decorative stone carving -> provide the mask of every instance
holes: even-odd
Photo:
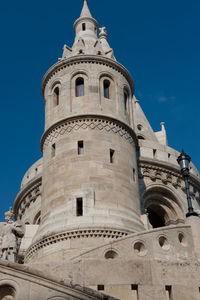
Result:
[[[36,200],[41,194],[42,178],[39,178],[25,189],[20,191],[20,192],[16,198],[15,200],[14,207],[14,212],[17,217],[17,218],[21,219],[27,207],[28,208],[30,206],[31,202],[35,202]]]
[[[9,211],[5,213],[5,219],[7,223],[4,226],[2,234],[1,247],[1,255],[2,259],[7,260],[13,262],[17,262],[18,260],[18,253],[20,246],[22,237],[23,237],[25,232],[24,227],[22,223],[18,221],[14,222],[13,221],[14,214],[13,213],[12,209],[11,207]]]
[[[43,148],[43,146],[48,146],[48,144],[53,142],[60,136],[71,133],[73,131],[77,131],[81,129],[85,130],[88,129],[101,131],[105,131],[114,134],[116,134],[123,138],[131,144],[133,144],[135,138],[134,133],[131,129],[124,124],[111,118],[103,116],[96,116],[92,117],[88,116],[81,116],[75,120],[69,119],[64,120],[52,128],[49,128],[47,132],[43,135],[41,142],[41,148]]]
[[[106,57],[89,55],[81,55],[73,57],[72,57],[59,61],[50,68],[49,69],[44,76],[42,82],[42,94],[44,98],[44,93],[45,87],[51,78],[57,73],[70,66],[84,63],[91,64],[96,63],[100,65],[107,65],[123,75],[127,80],[131,88],[131,92],[133,95],[134,90],[134,86],[132,78],[130,74],[122,65],[117,62]]]
[[[34,254],[36,252],[40,249],[59,242],[65,241],[70,239],[89,238],[94,238],[92,237],[99,238],[109,238],[116,239],[121,238],[127,236],[129,233],[125,231],[118,230],[112,229],[108,230],[102,229],[98,228],[100,229],[83,229],[65,232],[58,233],[44,238],[38,241],[29,248],[26,253],[25,260],[26,261],[28,261]]]
[[[162,181],[165,185],[169,184],[176,188],[176,189],[181,188],[184,193],[185,191],[185,185],[180,174],[175,170],[170,170],[161,166],[157,166],[146,162],[147,163],[139,163],[138,169],[138,173],[139,179],[143,179],[145,182],[148,178],[154,182],[158,181]],[[200,199],[200,192],[197,188],[194,182],[190,178],[190,193],[198,202]]]

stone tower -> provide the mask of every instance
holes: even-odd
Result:
[[[45,130],[41,140],[41,146],[43,157],[30,167],[24,176],[20,190],[14,201],[13,210],[16,220],[10,224],[0,223],[0,299],[59,300],[75,299],[86,300],[115,300],[147,300],[198,300],[200,295],[200,240],[199,236],[200,218],[200,174],[192,162],[189,169],[189,185],[187,189],[177,161],[180,153],[168,145],[166,130],[163,121],[159,132],[154,132],[134,95],[134,84],[128,71],[115,60],[114,53],[107,40],[107,32],[105,27],[99,28],[97,21],[92,17],[85,0],[81,14],[74,24],[75,40],[72,48],[65,45],[61,59],[47,71],[42,82],[42,90],[45,106]],[[12,225],[23,229],[25,224],[25,236],[18,242],[17,235],[10,247],[9,236],[13,236]],[[189,216],[186,193],[196,213]],[[15,263],[10,260],[10,253],[15,254]]]
[[[144,230],[140,217],[140,211],[136,152],[137,148],[137,138],[134,130],[133,115],[133,100],[134,86],[129,72],[120,64],[116,60],[107,40],[106,27],[100,28],[100,33],[98,38],[99,25],[96,20],[92,17],[85,0],[80,17],[74,22],[75,39],[72,49],[65,45],[62,58],[46,72],[42,82],[42,90],[45,106],[45,131],[41,140],[41,147],[43,154],[43,167],[41,213],[41,220],[39,228],[26,257],[26,261],[57,260],[67,258],[89,248],[100,245],[111,240]]]

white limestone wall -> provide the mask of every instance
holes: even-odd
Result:
[[[43,168],[43,162],[42,158],[40,159],[36,162],[28,169],[23,178],[21,184],[21,188],[22,188],[28,183],[36,178],[36,177],[41,176]]]
[[[140,152],[140,158],[145,158],[150,159],[157,160],[161,162],[168,163],[173,165],[177,168],[180,168],[178,164],[177,159],[180,154],[180,152],[179,152],[174,149],[164,145],[147,140],[139,140]],[[196,168],[192,162],[191,161],[190,167],[191,165],[190,173],[198,178],[200,177],[198,170]]]
[[[45,130],[57,122],[68,117],[76,116],[82,114],[96,114],[105,115],[116,118],[133,127],[133,122],[132,118],[133,114],[132,105],[132,93],[130,85],[126,78],[116,68],[112,68],[104,63],[80,62],[77,57],[77,63],[68,64],[67,66],[60,69],[54,74],[50,78],[45,88],[44,98],[45,100]],[[81,97],[75,97],[75,80],[79,77],[84,78],[85,88],[85,94]],[[110,91],[111,95],[110,99],[104,98],[103,83],[104,78],[110,80],[111,86]],[[55,105],[53,91],[57,84],[60,88],[59,105]],[[128,92],[129,96],[127,108],[126,112],[124,108],[124,87]],[[97,61],[98,57],[96,57]]]

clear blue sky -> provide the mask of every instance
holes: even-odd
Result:
[[[89,0],[88,4],[93,16],[98,20],[99,24],[107,27],[108,39],[118,61],[124,65],[131,73],[135,83],[136,95],[152,126],[155,131],[160,130],[160,122],[165,120],[168,136],[169,146],[179,150],[183,147],[187,153],[191,155],[193,161],[200,170],[199,150],[200,142],[199,128],[200,110],[200,42],[199,36],[200,26],[200,0],[194,0],[122,0]],[[44,111],[40,88],[42,78],[47,69],[62,55],[62,48],[65,43],[71,46],[74,38],[73,23],[80,14],[82,4],[82,0],[63,0],[55,1],[51,0],[19,1],[1,1],[0,21],[1,35],[0,57],[1,63],[1,95],[1,144],[0,151],[1,165],[0,192],[1,206],[0,217],[3,221],[3,213],[12,203],[19,189],[21,179],[26,171],[35,161],[41,157],[40,146],[40,140],[44,127]]]

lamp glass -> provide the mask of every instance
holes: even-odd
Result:
[[[190,161],[186,158],[188,157],[183,156],[179,163],[181,168],[181,170],[188,169],[189,171],[190,167]]]

